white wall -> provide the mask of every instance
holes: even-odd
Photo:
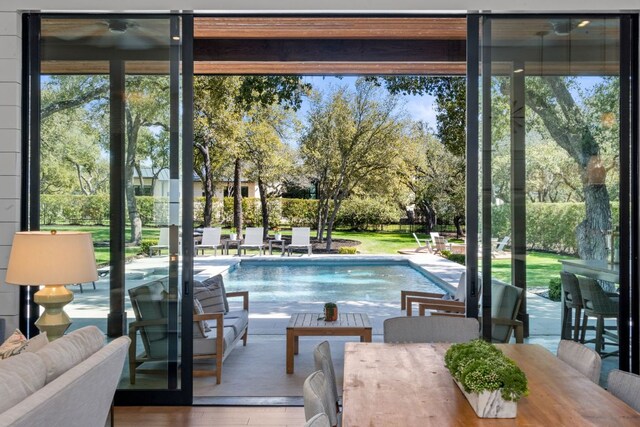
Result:
[[[235,12],[303,12],[406,13],[483,11],[506,12],[577,11],[639,11],[640,5],[639,0],[617,0],[606,2],[598,0],[524,0],[517,2],[510,0],[391,0],[256,0],[112,0],[108,2],[81,0],[0,0],[0,315],[8,320],[8,331],[18,326],[18,288],[4,284],[4,279],[13,232],[19,229],[20,161],[20,96],[21,44],[20,11],[102,11],[121,12],[125,11],[152,12],[182,11]]]

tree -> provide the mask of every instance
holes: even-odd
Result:
[[[318,190],[318,215],[319,219],[318,238],[322,239],[326,227],[326,246],[328,251],[331,247],[332,233],[336,216],[344,199],[358,186],[365,188],[373,176],[378,178],[384,174],[393,172],[393,164],[399,151],[406,123],[398,107],[398,97],[383,95],[373,82],[360,79],[355,83],[355,91],[351,92],[345,87],[333,91],[325,97],[319,96],[313,101],[309,114],[307,126],[301,140],[301,155],[309,175],[316,182]]]
[[[194,80],[195,153],[194,162],[197,166],[196,171],[203,181],[205,193],[205,226],[210,224],[212,211],[211,204],[213,197],[213,172],[223,170],[223,164],[233,164],[234,186],[234,226],[241,232],[242,224],[241,181],[242,173],[242,162],[245,156],[240,147],[240,143],[246,122],[251,122],[250,112],[253,108],[279,105],[286,109],[297,110],[300,106],[304,95],[310,90],[310,85],[302,83],[300,76],[244,76],[240,77],[218,76],[199,76]]]
[[[246,131],[244,136],[241,140],[240,145],[245,157],[250,163],[247,175],[257,182],[260,196],[263,231],[263,238],[267,237],[269,226],[269,209],[267,201],[271,195],[270,191],[278,186],[286,177],[293,164],[292,150],[282,141],[294,126],[295,118],[286,108],[275,105],[265,107],[257,105],[247,114],[248,119],[245,127]]]
[[[581,169],[585,178],[582,189],[584,195],[586,216],[577,228],[576,233],[579,253],[582,259],[607,259],[606,232],[611,229],[611,213],[609,192],[604,181],[590,179],[590,175],[596,167],[594,161],[598,161],[602,153],[601,144],[595,137],[593,129],[593,121],[589,119],[588,109],[578,104],[571,93],[571,89],[576,87],[576,80],[568,77],[545,76],[528,78],[525,87],[526,104],[541,120],[549,134],[560,147],[565,150]]]

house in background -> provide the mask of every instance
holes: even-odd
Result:
[[[133,184],[136,197],[138,196],[168,197],[170,189],[170,176],[169,171],[166,167],[158,171],[150,167],[143,167],[139,169],[143,179],[141,180],[137,170],[134,170],[133,177]],[[232,196],[233,179],[223,181],[214,181],[214,197],[219,198],[228,197]],[[257,198],[261,196],[256,182],[241,178],[241,191],[242,197]],[[198,175],[193,173],[193,191],[194,197],[205,197],[202,183]]]

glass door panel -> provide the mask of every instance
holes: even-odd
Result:
[[[482,271],[484,314],[493,317],[490,330],[487,323],[483,334],[497,342],[513,337],[513,327],[521,323],[525,337],[553,349],[561,337],[584,342],[612,362],[604,365],[617,368],[620,342],[619,319],[620,300],[629,297],[620,291],[628,284],[628,273],[619,273],[628,269],[628,244],[620,236],[629,235],[629,146],[628,83],[629,73],[621,64],[622,38],[621,17],[565,16],[507,17],[484,16],[480,22],[480,62],[479,93],[482,100],[480,115],[481,196],[479,202],[485,221],[479,221],[484,251],[478,266]],[[589,316],[584,338],[581,319],[574,314],[576,305]],[[495,318],[518,320],[515,325],[500,324]],[[505,237],[507,244],[498,247]]]
[[[40,226],[85,230],[93,234],[100,279],[96,282],[75,287],[75,301],[69,305],[74,328],[91,324],[100,327],[110,339],[127,334],[132,340],[132,356],[126,362],[119,390],[181,391],[180,371],[181,337],[181,270],[180,266],[182,217],[182,137],[179,120],[181,97],[180,73],[181,20],[178,16],[154,17],[104,15],[99,17],[47,16],[41,20],[41,163],[38,191],[41,199]],[[145,400],[149,393],[135,394]]]

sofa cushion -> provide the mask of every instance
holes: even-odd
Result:
[[[214,329],[206,333],[206,338],[198,339],[194,339],[193,350],[193,355],[216,354],[216,330]],[[237,335],[232,327],[224,327],[224,336],[223,352],[226,352],[228,348],[232,345]]]
[[[5,359],[18,354],[22,352],[24,347],[27,343],[27,338],[23,335],[19,329],[16,329],[3,343],[0,347],[0,359]]]
[[[83,361],[104,346],[104,335],[96,326],[87,326],[72,332],[48,344],[36,353],[43,361],[46,367],[47,374],[46,381],[48,383],[52,381],[72,367]]]
[[[224,325],[225,327],[229,326],[233,327],[236,335],[240,334],[248,324],[248,311],[244,310],[239,310],[235,311],[231,311],[224,316]]]
[[[46,331],[40,333],[34,337],[28,340],[23,348],[23,352],[30,352],[34,353],[46,346],[49,342]]]
[[[204,338],[206,333],[210,330],[206,320],[204,320],[194,322],[194,326],[193,335],[194,338]],[[194,315],[200,315],[205,314],[203,310],[202,306],[198,299],[194,298],[193,305],[194,303]]]
[[[15,405],[45,385],[46,377],[46,367],[42,359],[34,353],[24,353],[0,362],[0,414]]]
[[[198,299],[201,303],[206,314],[207,313],[227,312],[229,310],[226,298],[226,292],[220,275],[220,280],[213,280],[213,278],[208,279],[203,282],[194,281],[194,297]]]

